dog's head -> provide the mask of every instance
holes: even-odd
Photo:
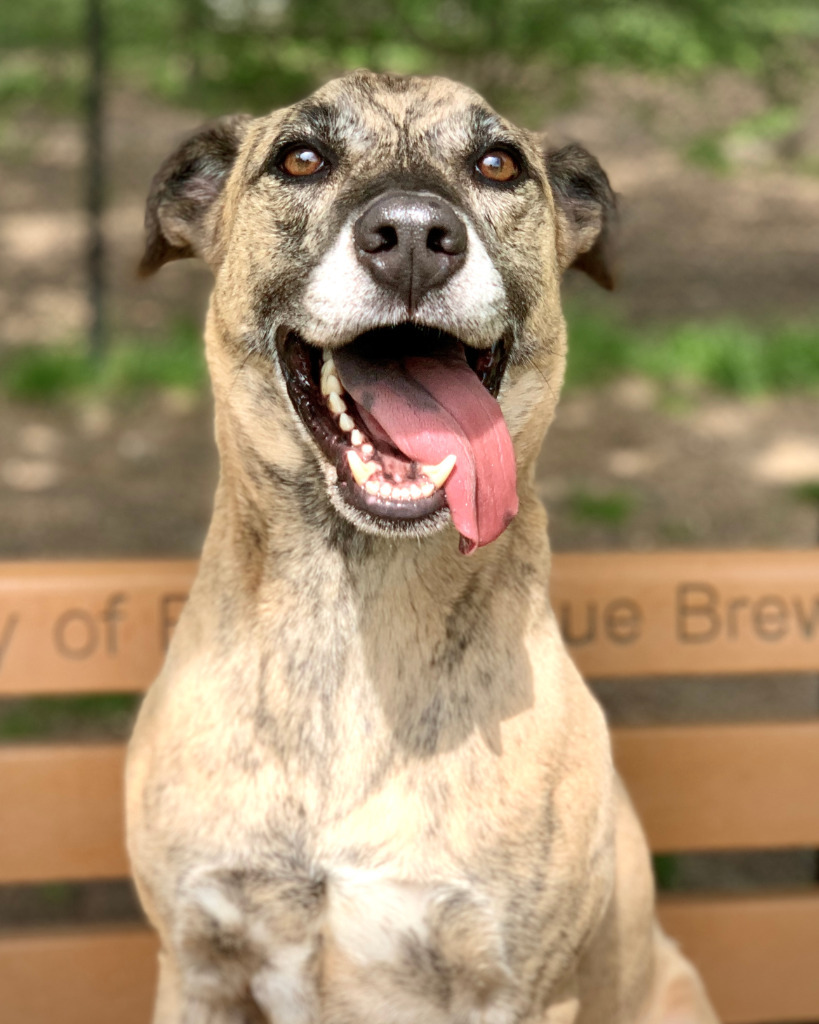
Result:
[[[517,511],[516,468],[528,469],[552,415],[564,370],[565,334],[559,301],[559,275],[573,264],[610,288],[606,243],[614,202],[606,176],[592,157],[575,145],[549,153],[541,138],[502,119],[474,92],[450,81],[355,73],[327,85],[303,102],[259,118],[234,116],[206,125],[166,161],[154,179],[146,219],[148,243],[141,270],[147,275],[169,260],[197,255],[212,265],[216,280],[209,321],[209,351],[214,376],[231,377],[217,400],[236,401],[237,389],[258,412],[248,434],[259,434],[259,417],[268,416],[266,458],[293,473],[313,473],[336,512],[367,532],[420,535],[453,520],[467,552],[498,537]]]

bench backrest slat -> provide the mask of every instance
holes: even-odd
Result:
[[[819,670],[819,550],[802,552],[681,552],[554,555],[552,587],[553,604],[571,651],[581,670],[590,678]],[[0,564],[0,696],[70,693],[142,691],[156,675],[196,571],[194,561],[125,562]]]
[[[655,852],[819,847],[819,722],[683,727],[645,727],[614,730],[615,759],[633,798]],[[0,883],[117,878],[128,874],[123,846],[122,789],[124,746],[107,745],[25,746],[0,748]]]

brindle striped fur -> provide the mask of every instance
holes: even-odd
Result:
[[[559,293],[562,272],[574,263],[608,286],[606,243],[613,213],[613,195],[597,162],[577,146],[550,153],[544,139],[505,122],[471,91],[449,81],[357,73],[330,83],[304,102],[259,118],[231,117],[205,127],[168,159],[155,178],[148,204],[145,274],[178,257],[201,256],[216,274],[205,339],[213,383],[221,474],[201,568],[162,673],[145,700],[131,745],[127,771],[128,843],[141,899],[162,940],[161,977],[154,1024],[633,1024],[715,1021],[695,973],[654,924],[651,870],[643,836],[613,771],[605,722],[563,646],[550,604],[546,515],[533,490],[534,461],[554,412],[564,372],[566,338]],[[501,331],[513,345],[499,400],[517,452],[520,513],[499,539],[465,559],[453,528],[440,521],[412,540],[369,531],[333,498],[333,476],[288,400],[273,340],[282,324],[325,346],[343,343],[349,331],[322,289],[321,263],[357,210],[389,188],[432,191],[463,211],[504,297],[479,315],[444,291],[440,316],[454,318],[463,338],[484,346]],[[310,139],[333,156],[335,172],[322,187],[277,178],[272,162],[284,143]],[[529,172],[513,189],[478,187],[470,174],[477,154],[499,140],[518,147]],[[351,294],[345,316],[369,316],[359,297]]]

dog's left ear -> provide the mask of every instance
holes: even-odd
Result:
[[[571,266],[584,271],[603,288],[612,289],[614,284],[611,262],[612,258],[612,238],[616,220],[616,200],[607,176],[597,160],[578,144],[570,144],[546,153],[546,167],[554,198],[558,217],[558,257],[562,271]]]
[[[212,214],[234,163],[248,124],[250,115],[233,115],[218,119],[200,128],[166,159],[152,180],[145,213],[146,248],[139,266],[139,276],[148,277],[168,261],[197,256],[207,259],[212,255],[214,226]]]

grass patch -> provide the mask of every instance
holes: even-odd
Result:
[[[673,389],[688,388],[692,385],[735,395],[749,395],[815,389],[819,384],[819,326],[799,323],[762,327],[756,327],[734,320],[684,323],[663,329],[653,328],[638,329],[585,312],[568,310],[569,352],[567,383],[568,387],[598,384],[626,373],[640,374],[657,380]]]
[[[573,517],[580,521],[591,523],[609,525],[620,525],[626,521],[634,508],[634,500],[631,495],[621,492],[611,492],[607,494],[594,494],[584,491],[576,491],[568,497],[568,507]]]
[[[0,740],[23,740],[74,736],[78,733],[122,737],[129,735],[140,697],[129,694],[111,694],[60,698],[52,697],[19,699],[0,702]]]
[[[749,143],[761,142],[770,144],[775,149],[799,128],[799,113],[795,107],[784,105],[769,107],[758,114],[741,119],[720,133],[708,133],[695,137],[686,148],[685,157],[689,162],[713,171],[723,173],[729,171],[734,163],[742,163],[736,156],[736,151]]]
[[[94,359],[80,346],[28,347],[12,352],[5,357],[0,368],[0,386],[9,399],[29,401],[47,401],[74,396],[114,397],[162,389],[202,390],[207,381],[207,372],[199,332],[192,327],[180,327],[161,343],[127,340],[113,344],[101,359]]]
[[[721,138],[710,135],[701,135],[692,140],[685,149],[685,159],[692,164],[719,173],[724,173],[730,170],[730,163],[724,151]]]
[[[819,483],[810,482],[796,486],[793,490],[793,495],[798,501],[819,506]]]

